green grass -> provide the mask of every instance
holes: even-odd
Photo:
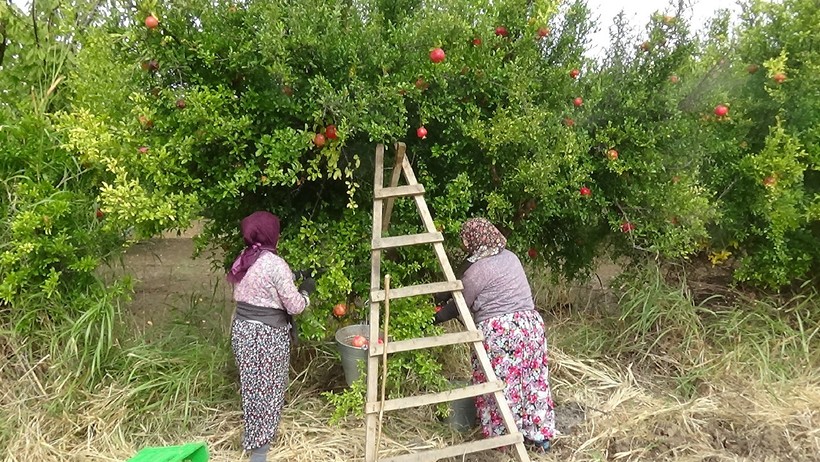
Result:
[[[794,296],[783,305],[772,299],[755,300],[743,299],[741,305],[713,311],[707,325],[707,334],[722,353],[724,365],[731,364],[734,368],[757,377],[760,381],[787,380],[801,376],[820,365],[820,301],[815,290]]]
[[[229,345],[174,328],[169,334],[166,341],[149,344],[135,344],[124,350],[124,358],[119,376],[113,379],[129,392],[122,398],[123,405],[139,416],[152,415],[161,416],[161,420],[151,423],[151,419],[136,418],[142,426],[174,429],[177,425],[186,426],[191,423],[191,419],[199,415],[208,408],[236,402],[238,397],[231,370],[226,366],[233,363]]]
[[[658,268],[650,267],[624,283],[619,302],[620,314],[618,321],[622,330],[614,339],[625,349],[631,349],[644,353],[644,358],[658,346],[675,342],[677,347],[689,350],[697,348],[702,341],[703,326],[699,315],[702,307],[694,304],[686,289],[686,280],[681,280],[678,286],[671,286],[664,281]]]
[[[582,358],[603,359],[637,364],[660,381],[668,381],[682,398],[691,398],[714,382],[729,378],[743,380],[753,379],[761,383],[794,380],[814,376],[820,365],[820,302],[816,290],[806,287],[803,292],[784,302],[779,295],[756,299],[737,291],[732,298],[714,295],[696,303],[684,278],[670,284],[657,266],[649,265],[642,270],[620,276],[617,285],[618,302],[616,307],[588,304],[584,309],[553,318],[550,336],[551,344],[569,355]]]
[[[224,318],[224,308],[194,295],[187,302],[190,306],[171,310],[168,318],[148,335],[138,331],[126,331],[129,315],[120,315],[119,294],[108,290],[105,297],[89,300],[85,312],[75,320],[54,326],[49,358],[55,359],[43,379],[52,384],[54,395],[48,406],[49,412],[57,414],[83,412],[101,395],[109,395],[108,401],[96,408],[100,421],[122,420],[124,430],[139,433],[160,434],[164,432],[180,432],[216,408],[239,409],[234,367],[227,324],[216,320]],[[44,354],[28,348],[25,355],[33,357]],[[206,323],[191,321],[195,319],[214,321]]]
[[[121,397],[123,406],[134,414],[133,423],[141,428],[156,431],[177,431],[190,425],[196,419],[216,408],[239,408],[238,393],[236,386],[236,375],[230,342],[229,326],[225,319],[225,309],[212,297],[202,297],[192,294],[181,306],[169,310],[170,316],[148,336],[144,334],[133,335],[123,343],[118,361],[111,367],[110,381],[128,391]]]

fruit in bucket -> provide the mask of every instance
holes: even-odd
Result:
[[[352,346],[358,348],[363,348],[367,347],[368,343],[367,339],[363,336],[359,335],[357,335],[352,338],[351,343]]]

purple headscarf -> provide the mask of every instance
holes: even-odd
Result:
[[[236,259],[227,275],[227,280],[233,284],[238,284],[251,266],[255,263],[263,251],[277,252],[277,248],[280,232],[280,222],[277,216],[265,211],[257,211],[243,219],[241,223],[241,230],[246,247]]]

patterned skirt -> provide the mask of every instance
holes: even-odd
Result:
[[[478,327],[483,333],[485,338],[484,345],[496,375],[506,383],[505,396],[514,416],[516,424],[526,440],[537,443],[551,440],[555,433],[554,405],[549,384],[547,345],[543,320],[536,311],[521,311],[492,318],[478,323]],[[484,437],[498,436],[506,433],[504,424],[492,394],[476,397],[476,406]],[[487,381],[485,374],[481,370],[474,354],[472,359],[473,373],[473,383],[482,383]]]
[[[290,357],[290,340],[288,327],[275,328],[261,323],[238,320],[234,320],[232,327],[231,342],[240,377],[240,388],[245,430],[243,437],[243,447],[247,450],[255,449],[272,442],[276,436],[284,403],[285,392],[288,384]]]

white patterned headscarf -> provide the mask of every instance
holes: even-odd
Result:
[[[466,221],[461,227],[460,236],[467,248],[469,255],[467,260],[472,263],[480,259],[500,253],[506,246],[506,239],[500,231],[488,220],[484,218],[474,218]]]

